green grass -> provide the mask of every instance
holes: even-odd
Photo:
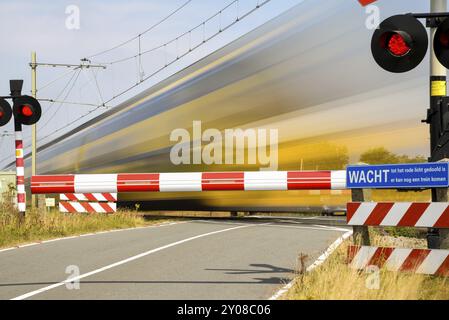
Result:
[[[293,286],[282,298],[292,300],[338,300],[342,299],[349,300],[449,300],[449,278],[398,272],[392,272],[381,269],[379,276],[379,288],[373,289],[366,285],[371,275],[364,272],[350,269],[346,264],[347,250],[350,241],[346,241],[320,266],[310,272],[298,273]],[[417,238],[399,237],[372,235],[373,246],[388,246],[417,248],[425,247],[425,241]]]
[[[135,211],[119,211],[114,214],[63,214],[56,211],[48,212],[40,212],[37,210],[28,210],[24,219],[20,219],[18,212],[14,210],[11,206],[5,206],[0,204],[0,248],[55,238],[116,229],[120,229],[152,225],[170,221],[169,219],[163,219],[157,218],[149,219],[145,219]]]

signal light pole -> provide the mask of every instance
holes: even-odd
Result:
[[[37,66],[46,67],[60,67],[76,69],[91,68],[97,68],[106,69],[106,66],[98,64],[99,65],[92,64],[86,59],[82,59],[80,64],[49,63],[38,63],[37,60],[36,52],[33,51],[31,54],[31,62],[29,65],[31,68],[31,93],[33,98],[37,99]],[[31,156],[31,164],[32,176],[35,176],[37,173],[37,161],[36,157],[37,153],[37,129],[36,124],[32,124],[32,133]],[[31,202],[33,208],[37,205],[36,196],[32,194],[32,198]]]
[[[22,126],[21,122],[14,116],[15,142],[16,170],[16,181],[17,203],[17,208],[19,212],[20,218],[23,219],[25,215],[26,209],[25,177],[24,168],[23,149]],[[23,80],[10,80],[10,84],[11,96],[14,102],[16,98],[20,97],[22,89],[23,84]]]
[[[36,52],[32,52],[31,59],[31,94],[33,98],[37,99],[37,83],[36,56]],[[31,127],[32,135],[31,156],[31,160],[32,176],[36,175],[36,151],[37,129],[37,124],[33,124]],[[31,204],[32,208],[36,208],[36,195],[32,194]]]
[[[373,35],[371,44],[371,48],[374,59],[378,65],[389,72],[400,73],[412,70],[422,62],[430,46],[430,78],[429,98],[430,106],[427,112],[427,119],[422,121],[429,124],[430,136],[430,162],[449,160],[449,98],[447,94],[447,68],[449,68],[449,14],[447,10],[447,0],[430,0],[431,13],[412,13],[392,16],[383,21]],[[428,229],[427,241],[429,249],[449,248],[449,229]],[[448,188],[434,188],[431,190],[432,196],[432,202],[448,202]],[[430,40],[425,27],[418,19],[426,19],[426,27],[430,28]]]
[[[438,41],[441,39],[435,39],[435,35],[439,26],[442,21],[440,17],[427,18],[427,22],[430,29],[430,105],[428,121],[430,126],[431,157],[430,158],[431,161],[439,161],[447,156],[438,152],[441,137],[444,132],[446,124],[442,121],[444,114],[448,111],[443,104],[447,95],[447,83],[446,81],[447,71],[446,67],[442,65],[437,56],[435,50],[434,40]],[[428,230],[427,239],[429,249],[449,248],[449,231],[446,229],[434,229],[432,228]],[[448,188],[435,188],[431,190],[432,196],[432,202],[448,202]],[[447,8],[447,0],[431,0],[431,13],[439,13],[446,12]]]

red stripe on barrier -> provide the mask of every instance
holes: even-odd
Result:
[[[377,249],[374,254],[371,258],[368,264],[369,265],[374,265],[380,267],[382,267],[388,259],[393,251],[395,249],[391,248],[377,248]]]
[[[74,183],[75,177],[72,175],[65,175],[61,176],[56,175],[52,176],[31,176],[31,193],[75,193]]]
[[[24,176],[17,176],[16,179],[18,185],[21,184],[23,185],[25,183],[25,179]]]
[[[350,202],[348,203],[347,204],[347,222],[349,222],[351,220],[355,213],[361,205],[361,203],[359,202]]]
[[[350,246],[348,247],[347,258],[347,264],[353,263],[352,262],[353,260],[361,248],[361,246]]]
[[[437,275],[448,277],[449,277],[449,254],[444,261],[435,273]]]
[[[60,203],[68,212],[73,213],[78,211],[69,203],[67,202],[60,202]]]
[[[364,225],[375,226],[379,225],[388,213],[392,207],[393,207],[394,203],[378,203],[375,207],[374,209],[368,217],[364,224]]]
[[[80,205],[84,208],[86,212],[90,213],[94,213],[96,212],[94,208],[87,202],[79,202]]]
[[[75,194],[71,194],[71,193],[69,194],[65,194],[66,197],[71,201],[78,201],[77,196],[76,198]]]
[[[23,144],[22,140],[15,140],[15,143],[16,149],[21,149],[23,148]]]
[[[202,174],[202,190],[206,191],[221,190],[244,190],[244,172],[206,172]]]
[[[19,167],[24,167],[24,159],[22,158],[16,158],[16,166]]]
[[[17,196],[17,201],[20,203],[25,203],[26,199],[25,196],[26,195],[22,193],[18,193]]]
[[[306,171],[302,172],[298,171],[288,171],[287,174],[287,185],[289,190],[298,190],[307,189],[311,190],[320,189],[331,189],[331,171]]]
[[[150,191],[159,192],[159,173],[151,173],[149,174],[118,174],[117,181],[117,192],[143,192]]]
[[[414,272],[422,263],[428,255],[430,252],[430,250],[420,249],[413,249],[409,255],[403,263],[399,271],[407,271]]]
[[[93,194],[91,193],[84,193],[83,195],[85,196],[88,201],[97,201],[97,200]]]
[[[117,201],[117,199],[113,197],[111,193],[102,193],[103,197],[108,201],[113,202]]]
[[[444,211],[440,217],[436,222],[434,226],[436,228],[445,228],[449,227],[449,205]]]
[[[430,203],[412,203],[403,217],[400,221],[399,220],[398,226],[414,226],[416,223],[420,218],[426,209],[429,207]]]
[[[106,203],[99,202],[99,204],[105,211],[105,213],[113,213],[115,212],[112,207],[111,207]]]

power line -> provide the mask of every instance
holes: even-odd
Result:
[[[63,88],[58,94],[55,100],[57,100],[60,98],[71,83],[73,79],[76,75],[76,69],[74,69],[69,72],[73,72],[73,73],[69,80]],[[43,116],[45,116],[50,110],[54,105],[54,102],[52,102],[49,107],[45,110],[44,111]]]
[[[137,54],[129,56],[119,59],[107,62],[102,62],[99,64],[108,65],[112,65],[123,62],[140,57],[144,55],[166,47],[171,44],[177,41],[187,35],[191,35],[194,31],[201,27],[203,27],[212,20],[217,17],[221,17],[222,13],[235,4],[238,4],[240,0],[234,0],[211,16],[194,27],[188,30],[174,38],[162,44],[146,50],[141,52],[139,46],[139,51]],[[248,11],[250,13],[272,0],[268,0],[256,5],[255,9]],[[239,21],[247,15],[240,17],[238,15],[238,10],[237,15],[235,22]],[[218,34],[225,30],[220,26]],[[205,36],[203,33],[203,43],[205,40]]]
[[[80,74],[82,70],[83,69],[79,69],[73,82],[72,83],[70,88],[63,99],[64,102],[68,97],[75,85]],[[44,127],[54,118],[61,108],[63,104],[64,103],[60,103],[58,107],[51,117],[41,126]]]
[[[148,76],[143,78],[137,83],[122,91],[108,100],[99,105],[63,126],[58,128],[45,136],[44,136],[38,140],[39,142],[50,137],[55,134],[85,118],[100,109],[105,107],[108,103],[123,95],[168,67],[176,62],[181,58],[192,52],[228,29],[268,3],[273,0],[258,1],[255,7],[244,14],[240,16],[238,12],[235,20],[224,27],[220,25],[220,30],[206,38],[205,28],[205,24],[218,16],[221,16],[222,12],[236,3],[238,8],[239,0],[234,0],[219,11],[193,28],[185,32],[179,36],[169,41],[164,44],[140,53],[131,57],[127,57],[126,59],[138,58],[141,55],[167,46],[182,37],[192,32],[201,27],[203,28],[203,41],[193,47],[190,47],[188,51],[178,56],[174,60],[165,63],[163,67],[160,68]],[[173,15],[184,7],[193,0],[185,2],[182,7],[178,8],[176,12],[173,12],[168,16],[139,35],[114,47],[90,56],[88,58],[101,55],[120,47],[138,38],[143,34],[149,31]],[[1,159],[0,162],[4,161],[6,159]],[[112,64],[110,63],[100,63],[103,64]]]
[[[103,103],[107,104],[138,86],[145,81],[151,78],[165,69],[176,62],[181,58],[189,54],[197,49],[234,25],[244,19],[255,11],[262,7],[268,3],[273,0],[266,0],[259,3],[252,9],[223,28],[219,28],[221,29],[207,38],[204,38],[202,42],[191,48],[183,54],[178,56],[173,60],[169,63],[165,62],[164,66],[158,69],[154,72],[141,80],[135,84],[122,91],[108,100]],[[235,0],[228,5],[206,21],[210,20],[211,18],[215,17],[228,7],[235,3],[238,3],[239,0]],[[175,40],[180,38],[178,37],[168,42],[163,45],[156,47],[159,48],[165,47]],[[196,27],[185,33],[183,35],[187,34],[205,23],[203,22]],[[138,55],[126,58],[129,59],[136,58]],[[151,49],[145,52],[149,52]]]
[[[168,15],[156,23],[154,24],[144,31],[133,37],[111,48],[97,53],[86,57],[89,58],[89,59],[107,53],[123,46],[137,39],[140,39],[141,36],[147,33],[161,24],[166,21],[171,17],[181,10],[193,1],[194,0],[188,0],[175,10],[173,11]]]

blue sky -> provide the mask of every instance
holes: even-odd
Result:
[[[41,0],[0,0],[0,38],[5,45],[0,47],[0,95],[9,94],[9,79],[25,79],[24,94],[30,94],[30,57],[32,50],[37,52],[38,62],[65,63],[79,63],[80,59],[116,45],[138,34],[152,25],[183,4],[187,0],[77,0],[59,1]],[[93,70],[68,73],[67,69],[38,67],[38,98],[54,99],[92,104],[99,104],[137,81],[139,76],[135,59],[131,59],[127,62],[108,67],[106,71],[97,73]],[[149,87],[228,43],[303,1],[304,0],[271,0],[269,3],[206,44],[133,90],[108,104],[112,106]],[[142,37],[141,46],[144,51],[176,37],[200,23],[233,1],[192,0],[187,6],[167,21]],[[38,146],[75,127],[85,121],[100,114],[105,109],[100,109],[70,126],[66,125],[94,108],[90,106],[42,102],[43,116],[38,125],[38,137],[45,137],[59,129],[64,129],[39,142]],[[164,64],[164,59],[173,58],[188,47],[190,42],[199,41],[203,31],[197,29],[191,38],[183,37],[178,43],[165,50],[146,55],[142,59],[142,70],[146,76]],[[388,14],[395,12],[403,12],[405,3],[412,10],[422,11],[427,9],[429,1],[415,0],[405,0],[392,2],[378,1],[381,11],[385,5],[389,8]],[[255,7],[260,0],[240,0],[222,13],[221,22],[224,26],[235,19],[237,13],[241,14]],[[106,62],[137,54],[137,42],[134,41],[108,54],[92,58],[96,62]],[[71,30],[66,27],[66,8],[72,5],[78,6],[80,15],[80,29]],[[1,161],[10,154],[13,160],[13,137],[0,137],[0,167],[9,161]],[[218,28],[219,20],[215,18],[207,24],[206,33],[213,34]],[[24,127],[25,146],[29,145],[31,133],[30,127]],[[6,126],[0,128],[0,133],[13,130],[12,122]],[[49,86],[45,86],[58,77],[62,78]],[[341,0],[354,2],[354,6],[358,6],[357,0]],[[95,84],[95,76],[99,84],[100,91]]]
[[[78,63],[82,58],[114,46],[138,34],[152,25],[186,2],[186,0],[172,0],[168,1],[154,0],[80,0],[76,1],[24,0],[9,1],[0,0],[0,38],[5,46],[0,47],[0,91],[3,96],[9,93],[9,79],[25,79],[23,94],[30,94],[30,69],[28,65],[32,50],[37,52],[38,62],[65,63]],[[135,82],[138,76],[134,58],[125,63],[111,67],[104,72],[97,74],[100,90],[96,89],[93,72],[68,73],[69,69],[38,67],[38,89],[43,88],[38,93],[38,98],[61,100],[97,104]],[[272,0],[272,1],[217,37],[155,77],[148,80],[134,90],[109,104],[113,106],[199,59],[301,2],[303,0]],[[144,51],[174,38],[205,20],[233,1],[218,1],[194,0],[167,21],[142,37],[141,46]],[[38,135],[42,137],[65,125],[94,107],[43,102],[43,116],[38,125]],[[222,24],[232,21],[239,11],[240,15],[256,6],[258,0],[240,0],[222,13]],[[95,57],[98,62],[114,60],[133,55],[137,52],[137,42],[135,41],[106,55]],[[70,15],[66,13],[66,7],[74,5],[79,8],[80,28],[71,30],[66,27],[66,21]],[[145,56],[141,64],[146,75],[163,63],[162,52],[157,56]],[[13,137],[3,137],[0,142],[0,159],[5,157],[13,149]],[[212,34],[220,21],[216,18],[207,25],[206,32]],[[180,39],[176,50],[183,51],[182,47],[187,47],[187,37]],[[0,128],[0,133],[13,131],[12,120],[9,125]],[[24,128],[25,140],[30,140],[30,128]],[[101,113],[105,109],[100,109],[82,120],[86,120]],[[177,54],[173,47],[166,52],[169,57]],[[62,131],[41,142],[46,142],[64,132]],[[62,76],[60,80],[49,86],[45,85]],[[73,129],[79,122],[66,129]]]

